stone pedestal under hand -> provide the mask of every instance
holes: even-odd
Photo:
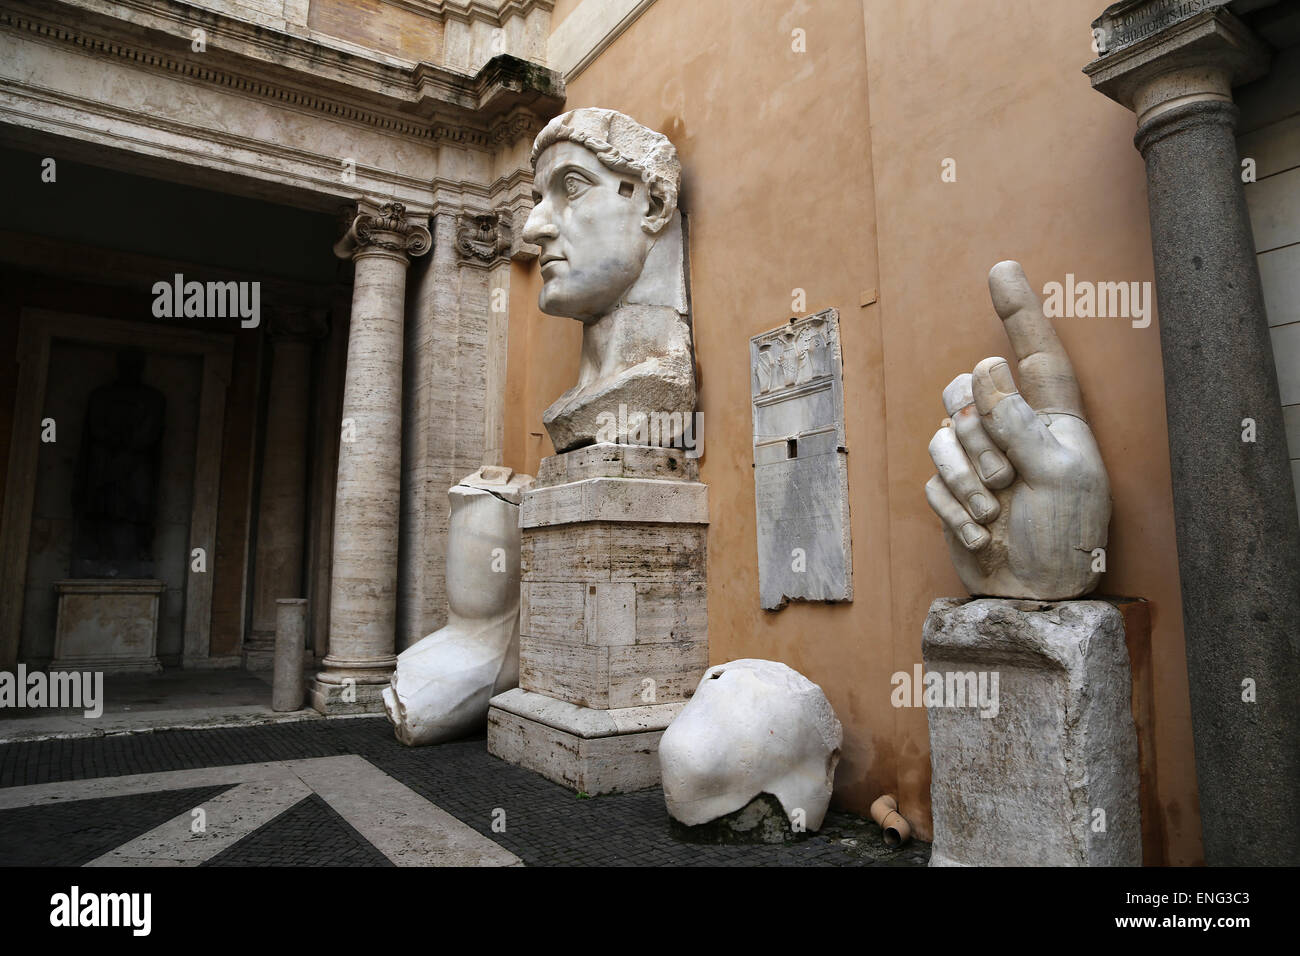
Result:
[[[1107,601],[1040,602],[998,599],[939,599],[932,604],[924,628],[925,687],[912,687],[913,702],[927,706],[931,752],[931,795],[934,831],[932,865],[1139,866],[1142,862],[1137,739],[1131,709],[1131,675],[1122,614]]]
[[[450,741],[484,729],[490,698],[518,684],[519,638],[520,554],[519,501],[534,479],[500,466],[485,466],[449,490],[451,503],[446,566],[449,623],[400,653],[390,687],[383,689],[384,706],[399,741],[414,746]]]
[[[488,717],[488,752],[576,790],[591,794],[642,789],[659,783],[657,745],[662,732],[681,709],[708,665],[706,570],[707,487],[698,481],[695,461],[676,448],[597,444],[542,460],[536,487],[525,494],[521,507],[522,546],[519,687],[493,698]]]

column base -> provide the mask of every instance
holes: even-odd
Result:
[[[310,683],[310,706],[322,715],[329,716],[348,714],[381,714],[385,711],[382,693],[389,683],[362,683],[358,682],[336,683],[323,681],[316,677]]]
[[[684,701],[607,710],[582,707],[516,688],[491,699],[488,714],[488,752],[501,759],[534,772],[565,787],[592,795],[648,789],[660,785],[658,745],[664,730],[685,705]]]

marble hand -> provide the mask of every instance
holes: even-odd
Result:
[[[1018,262],[1004,260],[989,273],[989,293],[1016,355],[1019,390],[1008,361],[999,357],[986,358],[970,373],[960,375],[944,389],[943,400],[949,417],[931,439],[929,452],[938,471],[925,486],[927,501],[942,521],[951,556],[962,582],[973,595],[1054,600],[1076,598],[1095,589],[1101,572],[1093,550],[1105,548],[1111,505],[1108,477],[1095,439],[1084,416],[1081,395],[1070,360]]]

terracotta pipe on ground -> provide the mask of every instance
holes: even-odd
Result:
[[[886,794],[878,798],[870,807],[870,816],[882,828],[884,843],[892,849],[897,848],[908,842],[911,837],[910,823],[897,812],[897,802],[894,796]]]

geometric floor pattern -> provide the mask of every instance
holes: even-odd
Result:
[[[204,862],[203,866],[241,867],[247,866],[394,866],[392,862],[373,846],[335,810],[318,795],[312,794],[248,836]]]
[[[229,784],[107,797],[47,805],[21,806],[0,811],[0,866],[82,866],[228,789]]]
[[[930,845],[916,841],[898,851],[885,850],[876,824],[846,813],[830,812],[821,830],[796,842],[772,846],[704,846],[680,842],[671,835],[661,789],[587,798],[487,754],[484,738],[413,749],[398,743],[384,718],[351,718],[204,730],[181,730],[75,739],[49,739],[0,745],[0,861],[31,865],[66,863],[130,865],[283,865],[774,866],[925,866]],[[121,827],[110,830],[113,814],[101,810],[119,799]],[[79,843],[69,821],[80,818],[89,836]]]
[[[363,842],[395,865],[518,866],[519,858],[424,799],[359,756],[335,756],[36,784],[0,790],[0,811],[14,812],[18,808],[68,811],[89,801],[100,805],[105,798],[220,787],[216,794],[188,803],[170,817],[88,861],[89,866],[195,866],[213,860],[314,794]],[[286,850],[302,853],[301,827],[290,831],[281,826],[282,833],[299,835],[285,843]],[[39,818],[24,823],[39,830],[43,826]]]

